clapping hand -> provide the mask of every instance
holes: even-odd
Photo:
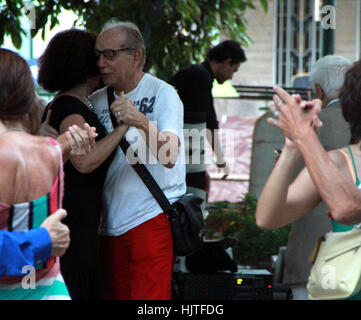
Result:
[[[276,117],[267,119],[268,123],[281,129],[285,136],[287,138],[294,142],[301,138],[310,130],[314,130],[318,133],[323,124],[318,117],[321,111],[322,102],[318,99],[310,101],[303,101],[299,95],[289,95],[286,91],[281,88],[276,86],[274,89],[277,94],[273,98],[274,105],[270,106],[271,113]]]

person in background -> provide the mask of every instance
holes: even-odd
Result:
[[[88,97],[99,84],[99,74],[96,57],[94,53],[96,34],[84,30],[70,29],[58,33],[51,39],[39,62],[38,83],[45,89],[51,92],[59,92],[46,109],[51,112],[48,123],[61,134],[70,126],[76,125],[81,126],[86,122],[95,127],[98,134],[95,145],[91,152],[83,156],[72,157],[64,166],[65,180],[64,208],[68,214],[64,221],[70,230],[71,242],[69,248],[61,259],[61,270],[72,299],[76,300],[95,299],[99,298],[97,231],[99,226],[103,188],[108,168],[114,156],[114,150],[118,145],[120,140],[128,128],[125,124],[118,125],[113,132],[108,134],[94,112],[94,108]]]
[[[186,153],[188,157],[186,164],[186,181],[188,193],[193,193],[203,200],[203,209],[204,209],[207,197],[206,196],[210,184],[205,165],[204,133],[207,129],[206,137],[211,146],[216,158],[216,166],[224,172],[223,179],[228,175],[230,169],[223,156],[220,140],[218,133],[219,127],[212,94],[212,90],[214,79],[221,84],[227,80],[231,79],[242,63],[246,61],[246,57],[244,52],[240,45],[236,41],[230,40],[226,40],[213,47],[208,50],[205,61],[200,64],[192,64],[177,72],[170,80],[170,84],[175,87],[183,103],[184,111],[184,128],[190,132],[191,136],[187,138]],[[199,137],[193,137],[194,129],[198,133]]]
[[[347,145],[350,137],[349,127],[342,115],[341,105],[338,96],[344,82],[345,75],[348,69],[352,64],[350,60],[340,56],[334,55],[329,55],[319,59],[312,67],[310,76],[316,98],[320,99],[322,103],[322,111],[320,115],[320,119],[323,124],[319,137],[321,143],[327,151],[343,147]],[[312,266],[308,258],[319,238],[331,229],[331,222],[325,213],[327,209],[323,202],[304,217],[292,223],[288,241],[284,268],[283,283],[290,286],[292,290],[294,300],[308,300],[308,292],[306,286],[310,271]],[[297,172],[301,171],[305,163],[301,163]]]
[[[275,106],[270,107],[277,119],[269,118],[269,123],[281,129],[285,136],[285,144],[280,157],[269,178],[259,199],[256,212],[256,222],[259,227],[269,229],[275,229],[295,221],[310,212],[319,202],[324,201],[328,208],[333,232],[342,232],[350,230],[353,226],[361,221],[361,194],[359,177],[361,173],[361,111],[360,107],[361,95],[361,62],[358,61],[346,72],[344,84],[339,95],[343,115],[349,126],[351,134],[350,145],[341,149],[326,152],[319,141],[316,130],[319,126],[318,116],[321,111],[322,102],[318,99],[311,102],[305,102],[290,96],[287,92],[278,87],[274,87],[277,94],[274,98]],[[306,166],[292,183],[292,177],[298,161],[300,157],[304,159]],[[351,299],[361,299],[361,293],[354,295]]]

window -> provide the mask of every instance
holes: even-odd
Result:
[[[322,35],[320,23],[315,21],[314,16],[314,0],[285,0],[283,1],[274,1],[275,9],[275,21],[274,25],[276,33],[275,41],[276,55],[274,62],[273,82],[283,86],[292,86],[291,79],[295,74],[308,73],[314,62],[320,58],[322,45],[321,39]]]

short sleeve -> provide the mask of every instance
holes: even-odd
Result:
[[[171,132],[175,134],[180,138],[182,134],[183,124],[183,118],[184,114],[182,101],[180,99],[177,93],[173,87],[167,84],[162,86],[159,90],[157,96],[158,100],[156,110],[157,114],[156,119],[157,123],[156,124],[159,131],[167,131]]]
[[[203,107],[203,110],[206,114],[206,125],[207,129],[214,130],[219,128],[219,124],[217,118],[214,105],[214,99],[212,95],[212,86],[209,85],[207,80],[205,79],[201,79],[199,86],[199,100],[200,100]]]
[[[61,96],[51,105],[50,109],[52,110],[51,116],[49,120],[49,125],[53,126],[59,133],[59,128],[62,121],[69,115],[78,114],[82,116],[86,119],[88,111],[88,109],[82,102],[77,99],[73,97],[67,96]]]
[[[206,123],[207,128],[213,130],[218,128],[218,122],[214,106],[212,92],[212,79],[208,72],[202,67],[198,65],[194,65],[178,72],[170,81],[171,84],[175,86],[182,101],[184,106],[184,110],[187,114],[187,118],[192,117],[192,113],[203,113]]]

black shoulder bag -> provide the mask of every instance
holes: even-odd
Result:
[[[162,209],[167,216],[171,226],[173,237],[173,241],[174,255],[179,256],[187,256],[200,250],[203,245],[203,239],[205,231],[205,223],[200,205],[203,199],[198,198],[193,194],[185,194],[177,201],[172,206],[159,186],[145,166],[140,161],[137,154],[134,150],[131,149],[138,160],[136,164],[131,164],[134,169],[142,180]],[[108,102],[110,117],[114,127],[117,127],[117,122],[110,109],[110,106],[114,100],[113,88],[108,85],[107,92]],[[130,146],[129,142],[123,137],[119,144],[124,153],[127,154],[127,151]]]

